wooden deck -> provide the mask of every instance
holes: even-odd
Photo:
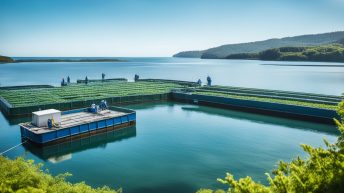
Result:
[[[61,129],[68,128],[79,125],[87,124],[88,123],[95,122],[108,119],[122,116],[128,114],[126,113],[109,110],[105,110],[98,113],[81,112],[62,115],[61,118],[61,125],[58,127],[54,127],[49,129],[48,127],[38,127],[34,125],[31,123],[26,123],[20,124],[24,127],[37,134],[40,134],[49,132]]]

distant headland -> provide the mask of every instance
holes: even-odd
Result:
[[[246,59],[291,61],[314,61],[337,62],[344,62],[344,31],[337,31],[328,33],[305,35],[290,37],[270,39],[262,41],[234,44],[229,44],[204,50],[194,51],[186,51],[175,54],[173,57],[195,58],[210,59]]]

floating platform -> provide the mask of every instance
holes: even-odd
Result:
[[[80,138],[94,134],[108,131],[130,126],[136,124],[136,112],[132,110],[123,108],[115,107],[110,107],[109,109],[101,111],[97,113],[89,112],[88,108],[79,109],[67,111],[62,112],[59,124],[51,128],[47,126],[37,126],[37,124],[30,122],[20,124],[21,134],[22,138],[26,139],[39,145],[45,145],[57,143],[77,138]]]
[[[67,159],[75,153],[80,152],[87,150],[106,146],[110,143],[114,143],[136,137],[136,128],[137,127],[133,126],[122,128],[93,135],[83,137],[78,139],[70,140],[55,144],[41,146],[37,146],[36,144],[29,141],[23,144],[25,150],[29,151],[36,156],[43,160],[48,160],[51,162],[56,162],[65,160],[66,157]]]
[[[118,105],[159,101],[171,101],[188,102],[200,105],[208,105],[217,107],[268,115],[286,117],[290,119],[297,119],[330,124],[334,124],[333,118],[339,118],[336,111],[337,104],[344,99],[342,96],[275,90],[226,86],[200,86],[195,82],[173,80],[155,79],[140,79],[135,82],[125,82],[117,81],[101,84],[96,83],[87,85],[77,84],[62,89],[58,87],[52,88],[43,88],[45,85],[38,85],[39,89],[31,88],[29,86],[0,89],[0,109],[7,118],[19,117],[32,114],[32,112],[45,109],[57,109],[62,111],[88,107],[93,104],[98,103],[102,100],[106,100],[109,105]]]
[[[310,107],[297,105],[276,103],[264,101],[247,100],[243,99],[233,98],[229,98],[217,96],[202,95],[198,94],[178,92],[174,92],[172,96],[174,101],[186,102],[199,105],[204,105],[227,109],[235,110],[254,113],[267,115],[272,116],[284,117],[290,119],[295,119],[328,124],[334,125],[335,123],[333,119],[335,118],[339,120],[340,117],[335,110]]]

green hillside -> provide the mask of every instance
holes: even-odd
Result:
[[[319,34],[309,35],[303,35],[299,36],[289,37],[278,39],[270,39],[262,41],[251,42],[247,43],[231,44],[224,45],[217,47],[201,51],[185,51],[174,55],[174,57],[195,57],[207,59],[213,59],[224,58],[228,56],[233,54],[248,53],[255,53],[263,51],[269,49],[283,47],[295,47],[314,46],[333,43],[344,39],[344,30],[339,32],[335,32]]]
[[[0,56],[0,63],[8,63],[13,62],[13,59],[9,57],[4,56]]]
[[[344,62],[344,46],[341,44],[331,44],[327,45],[316,46],[300,47],[285,47],[269,49],[258,53],[248,53],[232,54],[224,58],[228,59],[257,59],[262,60],[285,61],[313,61],[336,62]]]
[[[173,55],[173,57],[188,58],[201,58],[202,54],[206,51],[183,51],[185,52],[180,52],[177,54]]]

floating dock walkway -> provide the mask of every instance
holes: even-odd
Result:
[[[44,145],[56,143],[67,140],[78,138],[85,136],[89,136],[93,134],[105,132],[113,130],[120,128],[131,126],[136,124],[136,115],[135,111],[129,109],[114,107],[110,107],[109,109],[100,111],[97,113],[90,112],[90,109],[88,108],[79,109],[67,111],[62,112],[60,117],[54,119],[60,120],[57,126],[50,127],[46,125],[41,126],[39,125],[41,121],[35,121],[38,123],[34,123],[34,121],[20,124],[21,134],[23,139],[26,139],[39,145]],[[35,114],[42,115],[38,113],[43,111],[35,112]],[[43,118],[43,122],[43,124],[47,120]],[[48,115],[49,117],[53,115]]]

